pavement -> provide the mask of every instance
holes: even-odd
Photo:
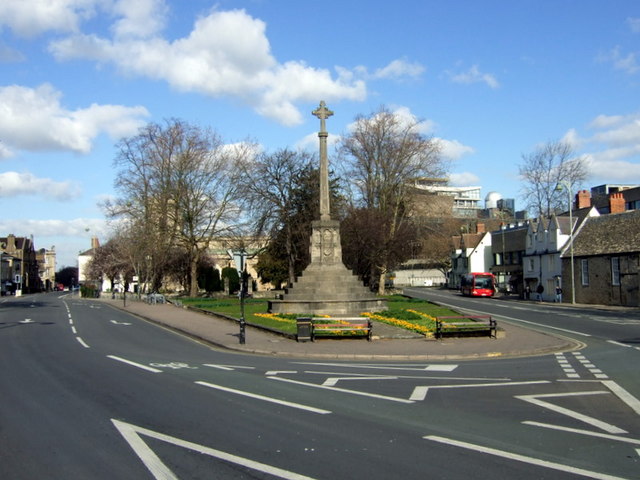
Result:
[[[151,304],[132,298],[127,298],[126,307],[122,300],[103,297],[96,300],[195,339],[212,346],[226,350],[250,354],[299,358],[347,360],[394,360],[401,361],[412,360],[421,361],[478,359],[533,356],[577,350],[584,347],[583,343],[563,336],[550,334],[503,322],[498,322],[500,333],[497,338],[481,337],[449,338],[437,340],[418,335],[409,334],[404,330],[379,322],[373,322],[373,340],[346,338],[319,339],[314,342],[301,342],[254,327],[246,326],[244,345],[240,343],[239,322],[206,314],[171,304]]]

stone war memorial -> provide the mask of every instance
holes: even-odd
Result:
[[[326,107],[325,102],[321,101],[319,107],[311,113],[320,119],[320,130],[318,134],[320,147],[320,219],[312,222],[310,249],[311,262],[292,286],[287,289],[281,299],[269,301],[269,312],[314,315],[345,316],[357,316],[364,312],[375,312],[387,309],[386,300],[378,297],[373,293],[343,264],[339,221],[331,219],[330,210],[328,170],[326,119],[334,113]]]

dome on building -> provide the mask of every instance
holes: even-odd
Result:
[[[501,194],[497,192],[493,191],[487,194],[485,198],[485,208],[488,209],[493,208],[497,208],[497,202],[503,198]]]

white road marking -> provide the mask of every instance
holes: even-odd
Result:
[[[90,347],[81,337],[77,336],[76,335],[76,340],[85,348],[90,348]]]
[[[172,370],[185,369],[198,369],[198,367],[191,367],[188,363],[180,362],[171,362],[169,363],[152,363],[148,364],[152,367],[165,368],[174,369]]]
[[[321,414],[328,414],[332,413],[331,411],[317,408],[301,404],[286,401],[248,392],[230,388],[206,382],[202,381],[197,381],[194,383],[207,387],[232,393],[248,397],[295,408]],[[270,378],[279,378],[277,377],[267,377]]]
[[[128,326],[132,325],[131,323],[123,322],[119,322],[115,320],[110,320],[111,323],[117,325],[123,325]]]
[[[523,424],[545,428],[590,436],[601,438],[639,445],[640,445],[640,439],[624,437],[585,430],[555,425],[532,421],[522,421]]]
[[[356,395],[369,397],[392,401],[400,403],[414,403],[413,401],[395,397],[391,397],[382,395],[364,392],[346,389],[341,388],[321,385],[299,381],[289,379],[281,377],[273,376],[267,377],[267,378],[284,382],[316,388],[325,389]]]
[[[602,381],[602,382],[609,390],[625,403],[639,415],[640,415],[640,401],[626,390],[622,387],[618,385],[615,381],[610,380]]]
[[[404,379],[412,379],[429,380],[433,379],[440,380],[444,379],[448,380],[481,381],[508,381],[512,379],[505,377],[453,377],[414,375],[397,375],[393,378]],[[348,376],[357,377],[365,377],[369,376],[374,377],[379,377],[379,375],[358,373],[339,372],[341,376],[350,377]],[[324,375],[332,376],[330,375],[337,375],[338,372],[316,371],[307,370],[303,373],[311,374]],[[291,373],[297,373],[296,371]]]
[[[26,319],[18,322],[24,324],[32,323],[34,322],[30,319],[28,318]]]
[[[607,340],[607,342],[615,345],[624,347],[629,348],[632,346],[627,344],[626,344],[612,340]]]
[[[272,370],[265,372],[266,377],[267,376],[272,376],[280,374],[296,374],[297,372],[298,371],[290,370]]]
[[[575,474],[599,480],[627,480],[623,478],[570,466],[509,452],[460,441],[438,436],[425,436],[422,438],[440,443],[467,449],[500,457],[529,464]]]
[[[351,376],[349,377],[331,377],[325,380],[323,383],[324,386],[334,386],[341,380],[397,380],[399,377],[391,376],[359,376],[355,377]]]
[[[494,383],[472,384],[437,385],[431,386],[416,386],[409,400],[418,401],[423,401],[426,397],[427,393],[429,389],[442,389],[465,388],[483,387],[506,386],[531,385],[532,384],[544,384],[551,383],[548,381],[528,381],[524,382],[510,382]]]
[[[221,369],[222,370],[226,370],[245,369],[255,369],[255,367],[249,366],[224,365],[216,364],[203,364],[204,366]]]
[[[76,335],[77,335],[77,331],[74,325],[73,327],[72,325],[71,329],[73,334]]]
[[[112,422],[156,480],[178,480],[177,476],[170,470],[144,441],[140,436],[140,434],[206,455],[231,463],[262,472],[269,475],[288,480],[314,480],[313,478],[241,457],[218,450],[183,440],[120,421],[112,419]]]
[[[585,391],[581,392],[577,392],[554,394],[526,395],[515,396],[515,398],[537,405],[586,423],[612,434],[624,434],[628,432],[615,426],[597,419],[545,401],[539,399],[544,398],[562,398],[575,396],[594,395],[608,394],[610,392],[600,391]]]
[[[325,366],[342,367],[372,369],[397,370],[424,371],[437,371],[450,372],[456,369],[459,366],[456,364],[430,364],[426,365],[422,364],[409,364],[400,366],[396,364],[352,364],[346,365],[342,363],[310,362],[295,362],[299,364],[310,365]]]
[[[154,373],[162,373],[162,370],[161,370],[144,365],[113,355],[107,355],[107,357],[132,366]]]

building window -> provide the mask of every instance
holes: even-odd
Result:
[[[534,260],[533,258],[529,258],[528,261],[528,271],[532,272],[535,269]]]
[[[620,258],[618,257],[612,257],[611,260],[612,285],[620,285]]]
[[[586,259],[582,259],[581,262],[581,282],[582,286],[588,286],[589,284],[589,269],[588,260]]]

